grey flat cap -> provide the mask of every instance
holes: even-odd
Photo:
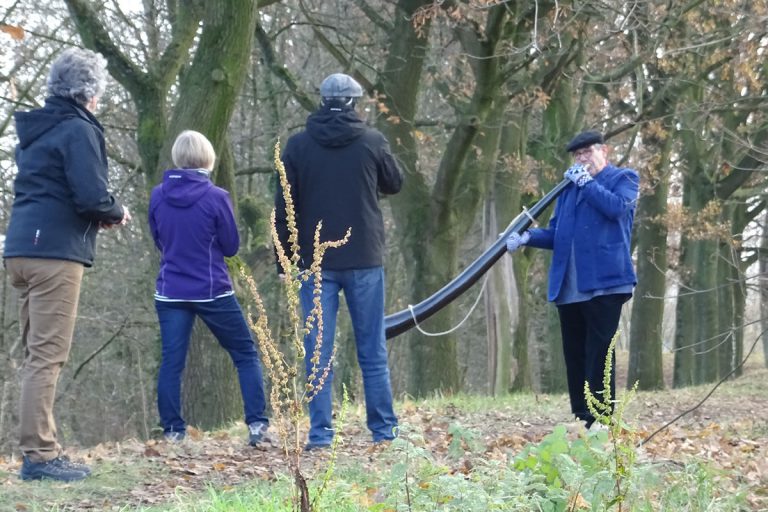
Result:
[[[363,93],[362,88],[358,82],[348,75],[340,73],[334,73],[324,79],[320,86],[320,95],[324,98],[355,98],[362,97]]]
[[[591,131],[585,131],[575,136],[568,144],[565,149],[569,152],[573,152],[579,149],[587,147],[596,144],[603,144],[605,140],[601,132],[589,130]]]

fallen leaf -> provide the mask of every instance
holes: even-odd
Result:
[[[5,24],[0,24],[0,31],[4,32],[10,35],[11,38],[15,40],[20,40],[24,39],[25,33],[24,29],[18,26],[9,25]]]

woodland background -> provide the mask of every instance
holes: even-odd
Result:
[[[147,197],[169,163],[170,146],[181,129],[198,129],[213,141],[220,158],[213,178],[234,197],[243,239],[239,256],[255,275],[278,335],[281,328],[281,297],[274,269],[269,226],[275,179],[272,157],[275,144],[297,130],[318,103],[317,86],[326,75],[340,71],[353,75],[367,91],[359,111],[388,137],[407,177],[402,193],[383,200],[388,225],[388,313],[399,311],[436,291],[486,248],[523,208],[532,204],[558,182],[570,162],[562,147],[577,132],[592,127],[604,131],[613,147],[612,162],[639,170],[642,180],[633,241],[639,280],[634,299],[625,307],[620,336],[621,349],[628,351],[627,380],[649,390],[713,382],[740,373],[739,363],[755,344],[768,354],[768,246],[768,118],[767,76],[768,4],[731,0],[646,1],[206,0],[91,1],[87,0],[0,0],[0,232],[7,223],[12,201],[14,130],[12,112],[42,105],[48,66],[64,47],[85,46],[106,56],[112,78],[97,115],[106,128],[113,190],[135,215],[131,226],[100,235],[96,265],[86,272],[73,349],[60,383],[56,415],[64,442],[87,444],[130,437],[148,438],[156,434],[155,382],[161,349],[152,296],[158,257],[146,229]],[[389,341],[393,384],[398,397],[466,392],[497,395],[518,391],[557,392],[566,388],[556,312],[545,300],[548,253],[527,249],[503,259],[457,302],[421,326],[430,333],[459,328],[445,336],[426,336],[414,330]],[[226,354],[203,329],[196,332],[183,387],[188,420],[205,429],[238,419],[242,413],[235,375]],[[3,278],[0,302],[0,453],[16,446],[18,374],[24,351],[19,339],[15,293]],[[349,320],[341,315],[336,384],[346,383],[356,397],[361,395]],[[662,361],[673,360],[672,378],[665,382]]]

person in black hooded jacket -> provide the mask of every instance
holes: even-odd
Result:
[[[397,420],[393,408],[384,327],[384,284],[383,261],[385,244],[383,216],[378,203],[380,194],[396,194],[400,189],[404,178],[385,138],[379,131],[367,126],[354,110],[356,99],[362,96],[362,87],[348,75],[337,73],[329,76],[321,83],[322,106],[307,119],[306,130],[289,138],[282,156],[294,204],[299,237],[300,267],[307,270],[312,262],[315,227],[322,220],[321,241],[340,240],[351,227],[350,240],[341,247],[327,251],[322,262],[322,281],[323,335],[317,374],[322,375],[332,355],[340,290],[344,292],[355,335],[358,359],[363,377],[368,427],[375,443],[397,436]],[[331,367],[320,391],[309,403],[311,425],[306,449],[329,447],[334,434],[332,423],[332,388],[333,372]],[[289,255],[287,220],[282,188],[278,186],[276,197],[276,229],[283,248]],[[305,339],[307,376],[312,375],[317,325]],[[312,281],[302,284],[300,295],[305,316],[313,309]]]
[[[51,66],[47,83],[49,95],[44,107],[28,112],[15,112],[16,129],[19,139],[15,154],[18,172],[14,182],[14,200],[4,244],[4,263],[12,285],[20,291],[20,324],[26,353],[21,382],[20,443],[24,457],[20,475],[23,480],[46,478],[65,481],[79,480],[91,474],[89,467],[69,461],[58,442],[52,410],[59,373],[68,356],[72,341],[83,271],[93,265],[96,235],[99,229],[124,224],[130,220],[130,214],[108,191],[107,162],[103,129],[92,113],[104,91],[106,80],[106,62],[101,55],[87,50],[70,49],[63,52]]]

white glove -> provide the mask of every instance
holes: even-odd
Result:
[[[506,244],[507,251],[511,253],[517,250],[520,246],[524,245],[528,242],[530,238],[530,234],[528,231],[524,231],[521,235],[514,231],[507,239]]]
[[[579,164],[574,164],[564,173],[564,177],[571,181],[579,187],[583,187],[587,183],[593,180],[587,169],[585,165]]]

